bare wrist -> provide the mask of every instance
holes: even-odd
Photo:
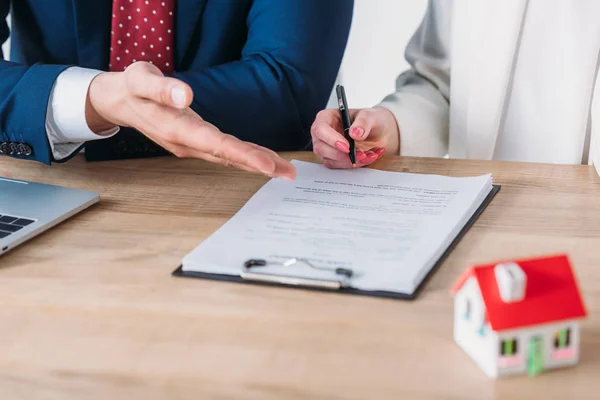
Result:
[[[96,134],[101,135],[105,132],[109,131],[116,127],[117,125],[103,117],[97,107],[99,95],[99,90],[105,90],[102,86],[102,81],[104,80],[106,72],[95,77],[92,81],[88,90],[86,101],[85,113],[86,121],[90,130]]]
[[[390,133],[387,135],[388,141],[386,145],[387,151],[391,154],[400,155],[400,136],[399,125],[394,114],[388,109],[384,107],[378,106],[374,108],[381,110],[384,116],[385,120],[384,124],[386,131]]]

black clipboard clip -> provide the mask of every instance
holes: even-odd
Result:
[[[292,258],[283,262],[274,262],[261,259],[251,259],[245,262],[243,269],[240,275],[242,279],[249,281],[254,281],[266,283],[273,283],[296,286],[304,286],[329,289],[340,289],[349,287],[349,282],[354,274],[353,270],[345,268],[333,268],[316,266],[306,259],[296,258]],[[335,274],[337,278],[328,279],[308,278],[276,273],[269,273],[256,270],[262,267],[275,266],[286,268],[299,263],[305,264],[312,269],[331,272]]]

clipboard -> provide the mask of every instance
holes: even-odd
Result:
[[[263,274],[263,277],[258,277],[259,273],[254,273],[254,267],[260,267],[269,264],[267,260],[248,260],[239,276],[224,274],[218,274],[190,271],[184,271],[182,265],[172,272],[172,276],[179,277],[204,279],[224,282],[260,285],[265,286],[278,287],[325,292],[333,292],[341,294],[358,295],[403,300],[412,300],[416,299],[429,280],[435,273],[488,206],[501,188],[501,185],[493,185],[492,189],[479,207],[432,267],[412,293],[372,290],[362,290],[351,287],[351,278],[346,271],[332,271],[341,277],[336,280],[307,279],[284,274]],[[309,263],[307,261],[293,259],[289,261]]]

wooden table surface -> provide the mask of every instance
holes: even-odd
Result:
[[[178,278],[170,276],[182,258],[226,221],[266,182],[265,178],[197,161],[165,158],[89,164],[78,158],[52,167],[0,157],[0,175],[97,191],[102,196],[99,204],[0,258],[0,398],[5,399],[435,399],[561,398],[588,399],[600,397],[600,324],[597,302],[600,298],[600,179],[591,167],[388,157],[374,167],[380,169],[461,176],[492,172],[502,190],[414,302]],[[536,256],[566,251],[571,257],[591,316],[582,325],[582,357],[578,367],[547,373],[536,378],[518,377],[495,381],[486,377],[452,340],[453,309],[449,289],[464,268],[472,264],[506,258]],[[288,158],[317,161],[309,154],[284,154]]]

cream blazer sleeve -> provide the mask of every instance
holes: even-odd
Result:
[[[400,155],[412,156],[443,157],[448,153],[449,124],[450,57],[450,21],[453,0],[429,0],[428,8],[422,22],[405,50],[405,57],[411,67],[397,78],[395,92],[387,96],[378,106],[387,108],[393,113],[399,126],[400,136]]]

